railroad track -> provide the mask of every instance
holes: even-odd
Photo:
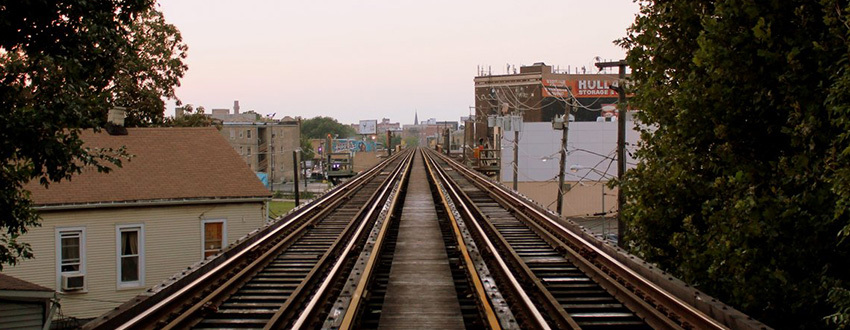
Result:
[[[435,221],[439,231],[440,240],[446,259],[441,259],[436,251],[422,252],[424,259],[410,258],[410,247],[400,263],[405,264],[422,262],[434,266],[425,266],[427,272],[442,270],[442,262],[432,263],[436,260],[446,260],[446,277],[439,280],[433,276],[410,278],[411,274],[400,271],[407,276],[395,276],[403,283],[396,283],[396,290],[404,291],[422,289],[417,281],[430,281],[431,289],[435,285],[443,288],[452,286],[454,294],[443,291],[435,297],[424,292],[420,300],[436,303],[452,304],[450,300],[456,300],[460,311],[454,316],[444,314],[446,310],[437,313],[431,308],[421,312],[434,317],[425,321],[432,326],[463,326],[470,329],[498,328],[498,321],[488,300],[488,296],[478,275],[467,271],[476,267],[469,257],[468,248],[461,241],[457,226],[453,226],[446,208],[437,205],[434,218],[425,214],[426,222]],[[399,226],[402,221],[407,221],[417,228],[431,226],[421,223],[416,211],[407,211],[402,216],[402,208],[392,206],[384,221],[376,225],[370,245],[362,251],[359,263],[361,267],[355,268],[348,281],[354,283],[348,293],[338,298],[332,310],[336,313],[328,317],[322,328],[327,329],[375,329],[388,326],[382,320],[385,307],[396,310],[399,306],[385,306],[385,297],[392,280],[391,272],[396,254],[396,248],[399,238]],[[432,181],[425,179],[425,174],[421,174],[420,188],[415,192],[406,189],[392,205],[406,205],[406,198],[412,196],[414,205],[427,205],[430,198],[436,206],[441,197],[434,188]],[[410,320],[392,324],[417,324],[418,316],[412,316]],[[417,237],[405,236],[413,241],[402,241],[403,244],[417,245]],[[416,170],[426,171],[418,165]],[[427,327],[419,322],[419,327]],[[424,193],[421,186],[425,183]],[[399,313],[391,313],[398,317]]]
[[[454,165],[435,152],[427,152],[429,164],[434,170],[433,177],[443,185],[453,201],[477,244],[486,247],[488,267],[495,275],[501,291],[507,296],[521,328],[644,329],[724,329],[723,325],[656,286],[600,251],[580,237],[564,229],[534,205],[517,197],[502,187],[465,168]]]
[[[380,212],[380,207],[390,196],[392,189],[409,169],[412,152],[401,153],[336,189],[280,222],[284,222],[249,245],[240,247],[240,251],[179,290],[162,298],[157,303],[142,309],[129,320],[108,320],[92,327],[125,329],[148,328],[179,329],[264,328],[268,329],[314,327],[327,305],[324,300],[340,288],[337,282],[351,267],[349,254],[359,252],[358,244],[364,240],[364,233]]]
[[[681,299],[694,291],[669,292],[670,284],[648,279],[644,270],[617,257],[594,241],[557,223],[556,216],[515,193],[433,151],[420,148],[429,185],[451,274],[448,278],[455,290],[465,328],[517,329],[717,329],[738,328],[765,329],[763,325],[736,311],[726,311],[725,305],[712,311],[713,318]],[[379,328],[397,243],[399,225],[415,151],[411,149],[387,160],[223,253],[203,269],[145,300],[125,304],[117,312],[101,318],[85,328],[113,328],[218,329],[222,328],[369,329]],[[415,195],[420,204],[429,188],[419,185]]]

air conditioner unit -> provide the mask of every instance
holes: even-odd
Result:
[[[73,291],[80,290],[84,289],[85,283],[85,274],[64,275],[64,273],[61,278],[61,286],[63,291]]]

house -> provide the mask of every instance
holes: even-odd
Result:
[[[55,302],[56,294],[53,290],[6,275],[0,273],[0,329],[35,329],[50,328],[50,321],[58,306]]]
[[[79,318],[93,318],[115,307],[195,263],[217,253],[240,237],[265,224],[270,195],[247,165],[215,128],[126,128],[126,135],[111,135],[106,132],[85,131],[80,135],[88,148],[118,148],[124,146],[132,158],[123,161],[123,166],[105,175],[91,168],[67,181],[51,184],[48,189],[31,182],[26,186],[42,219],[41,226],[30,229],[20,240],[30,244],[35,257],[5,268],[2,272],[57,291],[61,302],[63,316]]]

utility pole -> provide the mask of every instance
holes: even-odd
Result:
[[[467,147],[468,149],[467,142],[467,136],[469,127],[468,123],[470,122],[465,120],[464,124],[463,139],[463,143],[461,147],[462,157],[462,163],[466,165],[467,157]]]
[[[300,204],[299,181],[298,177],[299,177],[298,155],[298,151],[297,150],[293,150],[294,184],[295,205],[297,206]]]
[[[519,130],[514,127],[514,134],[513,163],[513,188],[516,192],[518,189],[518,148]]]
[[[567,151],[566,153],[568,139],[569,119],[570,114],[572,111],[572,103],[568,103],[566,106],[563,121],[560,126],[561,131],[562,129],[561,150],[560,148],[559,178],[557,202],[557,212],[560,217],[562,215],[564,190],[565,168],[566,159]],[[557,130],[559,126],[554,124],[553,125]]]
[[[618,181],[622,185],[623,176],[626,170],[625,147],[626,115],[626,99],[624,87],[625,77],[625,69],[628,63],[624,60],[612,62],[600,62],[595,64],[599,70],[608,67],[619,67],[619,73],[618,75],[619,79],[617,86],[612,88],[618,93],[618,141],[617,145]],[[618,244],[622,247],[624,242],[623,238],[625,230],[625,226],[623,220],[622,212],[625,201],[625,196],[620,186],[618,190]]]
[[[389,157],[392,156],[392,131],[388,128],[386,134],[387,132],[387,141],[386,145],[388,154],[387,156]]]
[[[445,154],[450,157],[451,139],[450,141],[451,137],[450,131],[446,124],[444,124],[444,130],[443,135],[444,133],[444,138]]]

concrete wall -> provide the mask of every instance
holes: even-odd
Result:
[[[358,152],[354,153],[354,172],[360,172],[370,168],[374,166],[386,157],[387,151],[374,151],[372,152]]]
[[[617,122],[569,122],[567,154],[565,165],[565,181],[572,188],[565,193],[563,216],[585,216],[606,211],[609,216],[616,212],[617,190],[604,188],[604,209],[603,204],[603,185],[617,174],[616,148],[617,136]],[[562,131],[552,129],[551,123],[546,122],[524,123],[519,140],[518,191],[552,210],[556,210],[557,183],[558,177]],[[501,180],[505,186],[512,187],[513,175],[513,154],[514,132],[506,132],[502,139]],[[628,120],[626,133],[627,149],[627,168],[633,168],[635,161],[628,153],[635,151],[639,133],[633,130],[634,122]]]
[[[264,203],[239,203],[139,208],[111,208],[68,211],[42,212],[42,227],[31,228],[20,240],[30,244],[35,257],[24,261],[15,266],[4,266],[4,273],[59,291],[60,286],[57,268],[56,234],[59,227],[85,227],[84,255],[86,291],[60,294],[62,310],[65,315],[81,318],[95,317],[117,306],[202,259],[201,233],[203,220],[226,219],[226,239],[229,244],[265,223]],[[144,279],[142,285],[132,288],[119,288],[117,274],[116,228],[120,225],[130,225],[143,224],[143,239]]]
[[[562,216],[569,217],[586,216],[590,216],[605,211],[607,216],[611,216],[617,212],[617,188],[611,189],[606,187],[604,183],[596,182],[582,182],[580,185],[577,181],[567,182],[570,187],[568,191],[564,194],[564,204],[562,212]],[[544,182],[518,182],[518,189],[519,192],[551,210],[556,211],[557,201],[557,181],[546,181]],[[512,182],[502,182],[505,186],[512,187]]]

